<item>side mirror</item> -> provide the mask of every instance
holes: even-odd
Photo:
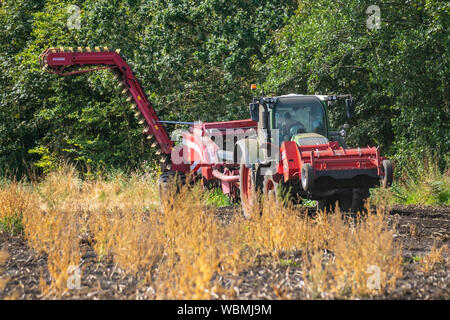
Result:
[[[249,107],[250,111],[251,119],[256,122],[259,122],[259,103],[250,103]]]
[[[341,128],[339,131],[339,135],[344,138],[347,136],[347,131],[350,127],[349,124],[345,123]]]
[[[345,100],[346,104],[346,108],[347,116],[349,119],[353,117],[354,115],[355,101],[351,98]]]

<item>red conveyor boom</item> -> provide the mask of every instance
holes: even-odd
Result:
[[[63,48],[53,48],[45,50],[40,56],[40,63],[42,68],[51,73],[61,75],[70,75],[105,69],[113,69],[117,74],[122,75],[122,81],[125,86],[123,93],[128,93],[129,97],[126,101],[134,100],[133,108],[138,110],[136,115],[142,117],[147,124],[142,133],[149,135],[148,139],[153,141],[153,147],[159,145],[161,152],[167,155],[164,161],[168,162],[174,143],[169,138],[162,124],[160,123],[155,111],[146,96],[139,82],[134,75],[130,67],[119,54],[119,50],[115,51],[109,51],[106,47],[103,53],[97,46],[94,51],[87,47],[84,53],[82,48],[78,48],[78,52],[74,52],[70,48],[67,53]],[[95,68],[87,69],[79,69],[74,71],[70,71],[70,67],[77,67],[81,68],[86,66],[95,66]]]

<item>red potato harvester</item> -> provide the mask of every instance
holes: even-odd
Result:
[[[348,124],[336,131],[330,129],[328,108],[341,100],[345,100],[348,118],[352,116],[354,108],[354,99],[349,95],[310,95],[292,94],[274,97],[254,96],[250,108],[251,119],[219,122],[177,122],[191,125],[190,129],[178,133],[181,143],[176,144],[165,131],[164,124],[171,121],[160,121],[152,105],[147,98],[142,87],[123,57],[119,54],[120,50],[112,51],[105,47],[85,48],[78,47],[76,51],[71,48],[53,48],[45,50],[40,56],[40,66],[50,73],[67,76],[105,69],[111,69],[131,104],[136,116],[144,127],[143,132],[160,158],[162,173],[159,179],[161,193],[175,180],[183,184],[186,173],[192,173],[194,179],[200,179],[205,187],[220,186],[233,202],[241,201],[243,214],[248,217],[259,193],[267,197],[275,197],[276,201],[299,201],[303,199],[317,200],[320,209],[333,206],[337,202],[343,210],[360,210],[369,194],[369,188],[380,186],[387,187],[391,185],[393,177],[391,162],[381,155],[377,147],[347,148],[344,140]],[[257,86],[252,85],[253,92]]]

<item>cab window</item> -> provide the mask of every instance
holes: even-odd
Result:
[[[297,96],[293,97],[284,97],[278,98],[272,113],[273,128],[279,130],[279,142],[291,140],[295,135],[303,133],[316,133],[326,137],[326,124],[325,111],[320,101],[315,97],[308,97]]]

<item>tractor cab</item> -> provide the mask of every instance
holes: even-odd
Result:
[[[266,133],[262,135],[269,138],[271,143],[280,147],[283,142],[288,141],[295,141],[298,146],[327,144],[330,141],[338,141],[340,145],[346,147],[345,141],[346,131],[349,127],[348,124],[344,124],[338,131],[330,131],[327,111],[327,107],[333,105],[340,100],[345,99],[346,108],[348,118],[353,117],[354,109],[354,101],[350,94],[342,95],[313,95],[290,94],[276,97],[254,97],[250,107],[251,119],[258,123],[258,129],[265,129],[261,131]]]
[[[323,144],[328,142],[327,137],[327,124],[325,107],[317,96],[306,96],[293,94],[291,95],[277,97],[276,101],[271,109],[270,116],[270,128],[273,133],[271,139],[278,138],[279,145],[285,141],[294,141],[299,145]]]
[[[325,100],[321,96],[292,94],[270,98],[262,98],[255,99],[254,103],[250,104],[250,109],[253,120],[258,122],[258,127],[265,130],[269,135],[271,143],[280,147],[283,142],[288,141],[295,141],[299,146],[304,145],[309,145],[324,144],[328,143],[328,125]]]

